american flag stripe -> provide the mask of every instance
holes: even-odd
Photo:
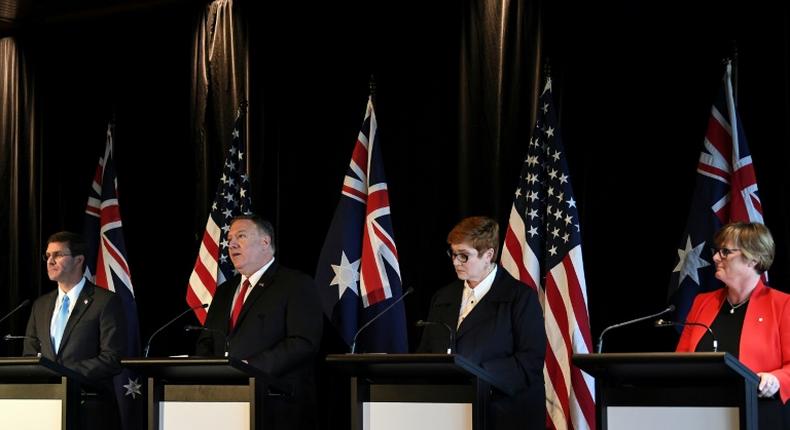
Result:
[[[565,379],[560,369],[560,365],[557,360],[552,349],[547,349],[544,368],[544,376],[546,387],[546,398],[548,427],[555,429],[563,429],[572,428],[567,424],[571,421],[568,394],[570,381]]]
[[[211,219],[210,224],[207,228],[204,234],[199,253],[199,257],[196,263],[196,267],[193,274],[197,276],[196,282],[193,285],[193,289],[200,288],[196,295],[210,302],[218,283],[217,281],[218,265],[217,260],[214,256],[219,254],[219,227],[218,229]]]
[[[545,312],[547,316],[547,327],[553,327],[546,335],[550,340],[552,363],[549,373],[552,381],[561,381],[559,392],[564,394],[553,399],[561,403],[565,421],[570,419],[573,424],[572,428],[586,428],[586,423],[595,421],[595,408],[592,396],[594,379],[570,364],[573,353],[588,353],[591,349],[591,337],[579,329],[579,324],[584,324],[587,319],[586,311],[582,302],[582,312],[568,312],[578,306],[579,298],[571,292],[581,287],[575,281],[574,270],[569,258],[565,258],[562,265],[554,268],[546,280],[547,308]],[[580,390],[573,387],[587,387]]]
[[[547,402],[551,400],[560,404],[566,421],[570,418],[570,401],[568,395],[571,383],[569,374],[565,371],[570,365],[569,355],[567,346],[570,342],[567,337],[568,326],[564,308],[558,305],[561,301],[552,276],[547,276],[545,287],[546,295],[544,313],[546,320],[548,345],[547,354],[550,349],[553,367],[547,369],[555,389],[556,398],[551,399],[547,398]]]
[[[503,267],[530,287],[537,290],[544,313],[547,347],[544,368],[546,394],[547,427],[557,429],[595,429],[594,379],[573,366],[571,359],[574,353],[588,353],[592,346],[587,307],[587,298],[582,259],[578,216],[554,113],[550,79],[548,79],[540,100],[541,107],[528,148],[509,218],[502,254]]]
[[[217,287],[236,273],[227,251],[226,233],[232,217],[251,212],[251,199],[249,193],[249,178],[246,173],[245,148],[241,140],[240,128],[246,117],[240,111],[237,116],[231,140],[223,166],[223,170],[200,243],[193,270],[189,278],[186,297],[187,304],[195,309],[195,313],[202,325],[205,321],[208,310],[196,307],[202,304],[210,304]]]
[[[525,238],[528,233],[525,228],[524,220],[518,213],[515,207],[511,209],[510,219],[506,233],[505,242],[505,246],[508,252],[503,252],[502,259],[503,263],[503,267],[511,273],[518,273],[518,279],[534,289],[538,290],[538,283],[540,267],[537,259],[534,254],[530,252],[525,254],[523,247],[526,247],[526,243],[522,243],[520,238]],[[543,291],[539,291],[541,295]]]

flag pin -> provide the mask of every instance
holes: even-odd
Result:
[[[763,322],[763,317],[759,317],[758,320],[758,322]]]

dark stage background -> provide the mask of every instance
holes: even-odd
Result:
[[[405,301],[409,322],[424,318],[432,292],[454,278],[444,245],[447,232],[462,217],[480,214],[493,216],[505,227],[534,115],[535,74],[549,58],[571,176],[580,212],[590,316],[593,339],[609,324],[663,309],[689,207],[697,163],[712,101],[723,73],[722,58],[738,50],[738,104],[754,162],[766,221],[778,241],[777,258],[769,277],[773,286],[790,291],[787,170],[790,165],[790,18],[783,2],[704,2],[689,9],[684,2],[618,2],[581,6],[573,2],[495,2],[445,1],[415,3],[358,1],[345,3],[303,2],[243,2],[250,31],[250,86],[253,207],[275,223],[281,263],[312,274],[363,117],[371,73],[377,82],[377,113],[403,281],[417,291]],[[88,191],[110,118],[116,119],[115,157],[128,256],[138,304],[143,339],[185,307],[185,292],[209,209],[198,202],[212,200],[222,159],[214,158],[208,172],[196,168],[189,113],[192,32],[199,3],[162,1],[137,8],[88,8],[86,13],[56,12],[14,30],[35,82],[35,148],[21,155],[31,186],[20,200],[4,185],[2,278],[0,312],[53,288],[37,256],[50,233],[62,229],[81,230]],[[502,93],[492,101],[490,76],[480,52],[491,53],[477,18],[496,13],[498,7],[509,12]],[[608,351],[670,350],[674,345],[674,334],[644,325],[607,334]],[[174,326],[151,348],[154,355],[190,353],[192,340]],[[5,323],[0,332],[22,333],[28,315],[21,313]],[[4,180],[20,163],[2,148]],[[491,106],[504,112],[498,127],[491,124]],[[209,195],[199,195],[195,183],[206,179]],[[419,333],[411,326],[409,344],[416,345]],[[6,354],[19,353],[17,345],[2,345]]]

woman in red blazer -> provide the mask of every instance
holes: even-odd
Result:
[[[713,258],[716,266],[715,276],[725,284],[725,288],[700,294],[696,297],[687,317],[687,322],[698,322],[711,327],[719,342],[719,350],[731,353],[759,376],[758,395],[764,398],[779,397],[784,404],[790,397],[790,295],[768,287],[761,280],[762,274],[770,267],[774,257],[774,242],[770,232],[762,223],[730,223],[715,234]],[[694,325],[686,325],[682,333],[676,351],[681,352],[710,351],[712,344],[711,334],[704,328]]]

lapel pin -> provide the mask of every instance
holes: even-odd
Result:
[[[758,320],[758,322],[763,322],[764,318],[763,320],[763,317],[759,317]]]
[[[89,302],[88,298],[87,300],[86,298],[84,301],[84,305],[85,303],[87,305]]]

